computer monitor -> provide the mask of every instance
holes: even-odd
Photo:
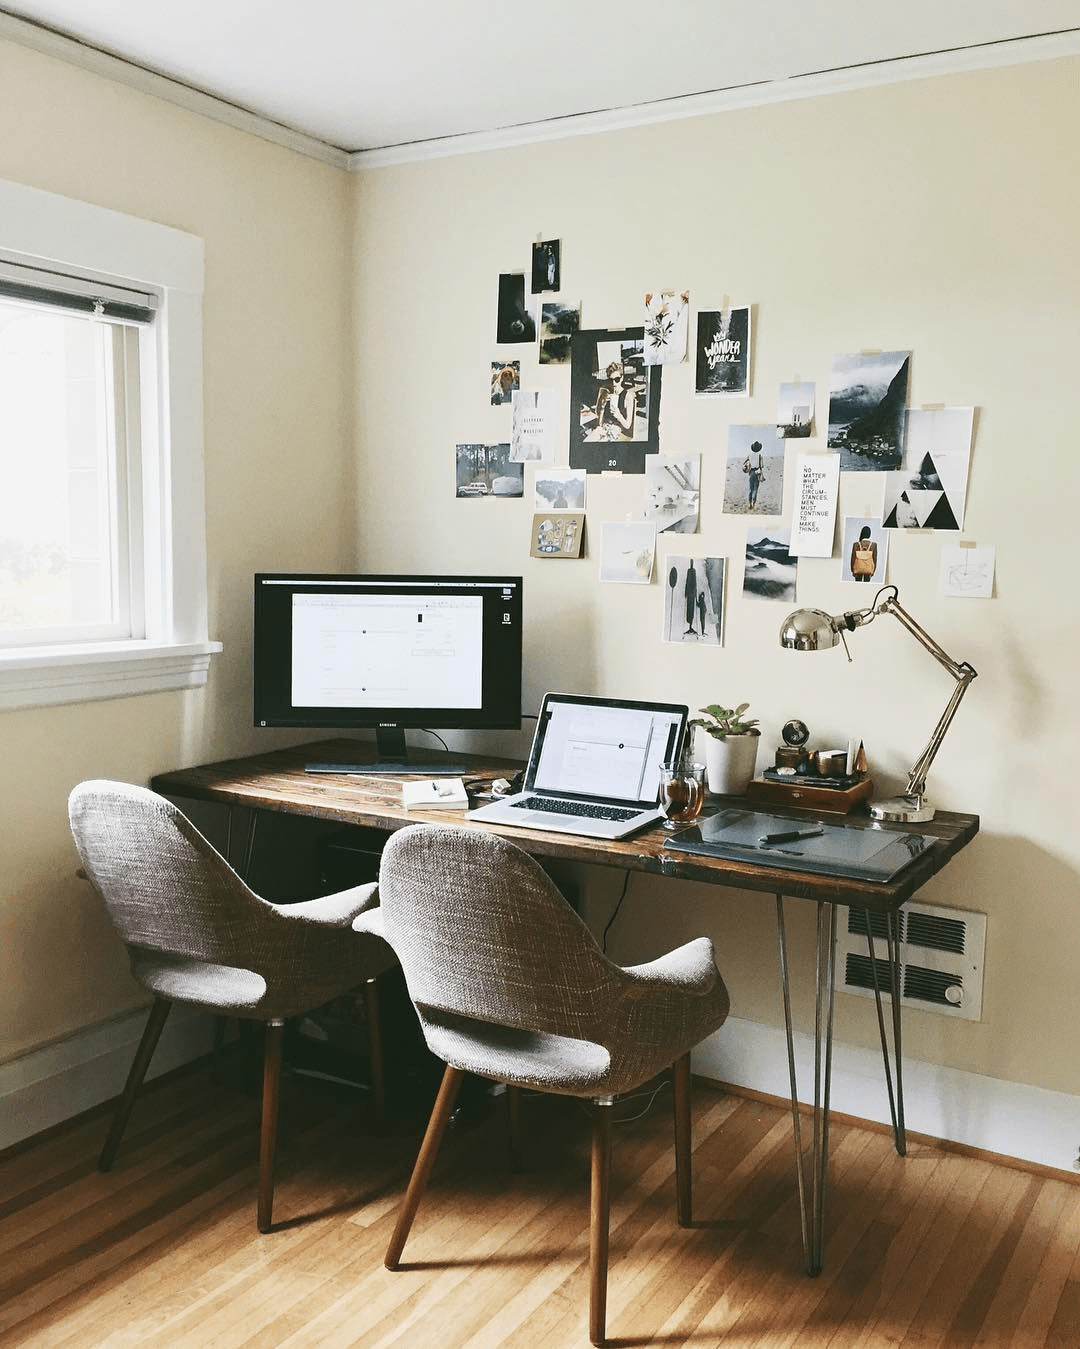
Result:
[[[379,758],[406,762],[405,729],[493,729],[521,727],[522,578],[510,576],[291,574],[259,573],[254,577],[254,719],[256,726],[351,729],[375,728]]]

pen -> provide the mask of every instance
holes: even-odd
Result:
[[[758,841],[759,845],[769,845],[786,843],[820,836],[825,832],[821,826],[807,831],[794,831],[769,834],[760,837]]]

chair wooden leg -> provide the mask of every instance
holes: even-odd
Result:
[[[399,1214],[384,1260],[385,1267],[390,1270],[397,1269],[415,1215],[431,1174],[440,1143],[445,1132],[464,1073],[460,1070],[447,1065]]]
[[[673,1064],[674,1112],[674,1141],[678,1223],[685,1228],[692,1224],[692,1168],[691,1085],[690,1054],[686,1053]]]
[[[506,1083],[506,1094],[510,1169],[515,1172],[523,1170],[523,1161],[521,1125],[521,1088]]]
[[[591,1158],[590,1211],[590,1289],[589,1332],[591,1344],[601,1346],[605,1344],[608,1259],[610,1193],[611,1130],[611,1096],[594,1100]]]
[[[120,1099],[98,1161],[98,1169],[105,1172],[110,1170],[140,1087],[144,1078],[172,1005],[170,1000],[157,996],[152,1006]]]
[[[370,1073],[373,1105],[378,1125],[382,1127],[386,1122],[386,1091],[380,1008],[377,978],[373,977],[366,980],[363,987],[364,1004],[368,1033]]]
[[[271,1229],[274,1183],[274,1173],[279,1107],[280,1087],[285,1023],[279,1019],[266,1023],[265,1032],[257,1205],[257,1224],[259,1232],[266,1233]]]

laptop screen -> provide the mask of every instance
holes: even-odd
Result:
[[[651,806],[658,800],[660,764],[666,759],[675,757],[680,749],[689,710],[685,705],[661,704],[547,694],[542,705],[525,780],[526,789],[562,795]]]

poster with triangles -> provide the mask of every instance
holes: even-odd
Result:
[[[932,409],[907,409],[906,418],[903,467],[885,475],[883,525],[887,529],[916,528],[958,531],[963,528],[974,419],[974,407],[953,407]]]

